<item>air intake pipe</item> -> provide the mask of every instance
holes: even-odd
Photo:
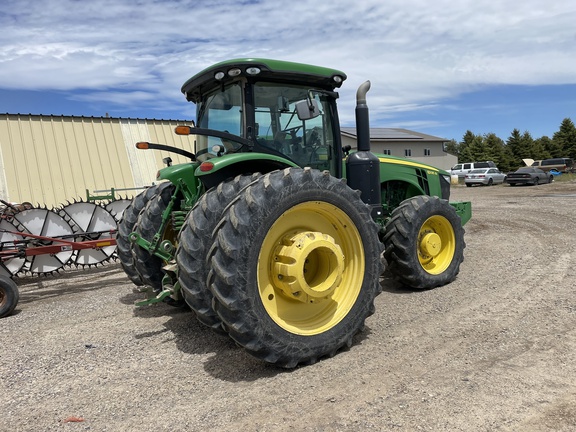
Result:
[[[347,157],[346,164],[346,177],[348,185],[353,189],[360,190],[362,200],[371,207],[371,213],[374,220],[382,217],[381,191],[380,188],[380,166],[379,159],[370,150],[370,138],[369,111],[366,102],[366,95],[370,87],[370,81],[366,81],[357,89],[356,122],[357,151],[352,153]]]

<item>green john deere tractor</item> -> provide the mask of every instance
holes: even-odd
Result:
[[[374,312],[374,298],[381,292],[380,277],[384,270],[382,255],[391,273],[404,284],[415,289],[429,289],[449,283],[458,275],[465,245],[463,225],[471,218],[471,203],[449,203],[450,174],[419,162],[370,153],[369,120],[366,96],[371,83],[366,82],[358,88],[356,113],[358,149],[342,148],[335,92],[347,77],[339,70],[295,63],[261,59],[237,59],[215,64],[192,77],[181,88],[187,99],[197,105],[196,125],[176,127],[177,134],[195,135],[195,153],[154,143],[137,143],[138,148],[174,151],[191,159],[189,163],[167,166],[158,172],[157,183],[135,198],[125,212],[118,233],[118,254],[126,274],[137,285],[148,287],[148,298],[139,304],[163,302],[188,305],[203,324],[229,335],[255,357],[286,368],[313,363],[351,345],[353,336],[363,328],[365,319]]]

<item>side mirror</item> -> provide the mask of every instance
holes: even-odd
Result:
[[[295,105],[298,118],[302,121],[309,120],[319,116],[320,112],[318,104],[316,100],[312,99],[308,99],[297,102]]]

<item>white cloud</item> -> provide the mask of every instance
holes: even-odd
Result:
[[[107,101],[120,107],[141,103],[158,109],[176,103],[186,104],[178,89],[185,80],[211,63],[234,57],[267,57],[322,65],[344,70],[350,78],[342,89],[343,123],[351,121],[356,87],[366,79],[372,80],[371,109],[377,117],[385,117],[391,112],[423,107],[484,85],[505,84],[557,84],[576,83],[573,60],[576,56],[576,3],[570,0],[543,1],[443,0],[387,0],[332,1],[298,0],[288,3],[273,0],[251,1],[220,0],[209,2],[177,0],[92,0],[4,0],[0,5],[0,87],[11,89],[81,90],[83,101]]]

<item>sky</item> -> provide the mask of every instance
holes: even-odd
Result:
[[[372,87],[367,96],[371,127],[403,128],[459,142],[468,129],[476,134],[494,133],[505,141],[515,128],[534,137],[552,136],[566,117],[576,122],[576,2],[572,0],[354,0],[210,0],[0,0],[0,113],[123,117],[190,120],[195,116],[195,105],[186,101],[179,88],[188,78],[214,63],[233,58],[257,57],[308,63],[342,70],[349,76],[339,91],[338,107],[342,126],[353,127],[356,89],[360,84],[369,79]]]

